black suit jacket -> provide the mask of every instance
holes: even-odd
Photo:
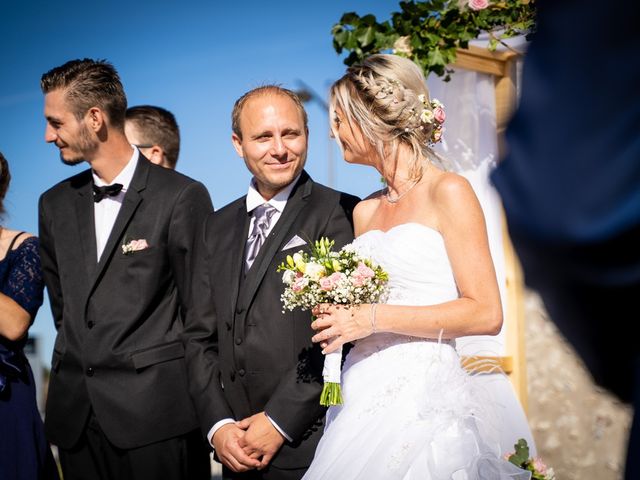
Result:
[[[39,232],[43,270],[57,330],[46,410],[46,433],[51,442],[64,448],[71,448],[80,437],[91,407],[108,439],[119,448],[132,448],[183,434],[198,427],[195,410],[188,392],[182,335],[183,327],[182,308],[190,286],[189,276],[196,230],[213,209],[208,192],[203,185],[181,174],[152,164],[141,155],[139,162],[99,263],[97,262],[91,170],[87,170],[58,184],[41,196],[39,207]],[[150,248],[125,254],[121,246],[133,239],[146,239]]]
[[[240,198],[209,217],[206,222],[198,256],[199,261],[187,325],[189,339],[187,345],[191,389],[205,434],[217,422],[225,418],[241,419],[264,410],[294,441],[285,443],[271,463],[282,468],[301,468],[309,465],[321,434],[325,409],[318,404],[322,386],[322,369],[324,358],[318,346],[312,345],[311,312],[297,311],[284,313],[280,298],[283,291],[282,274],[277,272],[277,266],[289,255],[304,247],[282,249],[295,234],[306,241],[313,241],[325,236],[335,240],[337,249],[353,239],[352,210],[358,201],[356,197],[335,191],[313,182],[304,171],[292,192],[282,214],[245,277],[243,273],[244,252],[250,221],[246,208],[246,197]]]

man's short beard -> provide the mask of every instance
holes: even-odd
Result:
[[[70,159],[65,159],[62,155],[62,151],[60,154],[60,160],[66,165],[70,166],[74,166],[84,162],[84,158],[82,157],[78,157]]]
[[[64,158],[61,150],[60,155],[61,161],[66,165],[72,166],[85,162],[87,154],[95,152],[99,146],[98,141],[92,138],[87,126],[83,123],[79,131],[78,136],[77,146],[75,149],[81,152],[78,156],[68,159]]]

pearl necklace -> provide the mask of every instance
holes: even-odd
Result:
[[[401,199],[410,191],[420,182],[421,178],[418,178],[418,179],[414,181],[412,185],[406,190],[405,191],[394,198],[392,198],[389,192],[389,188],[387,185],[385,196],[388,202],[394,204],[398,202]]]

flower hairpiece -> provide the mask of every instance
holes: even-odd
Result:
[[[441,140],[443,131],[443,124],[446,118],[446,115],[444,109],[444,105],[438,100],[434,98],[429,102],[424,94],[421,94],[417,97],[422,104],[423,108],[419,115],[420,123],[433,125],[429,143],[432,147]]]

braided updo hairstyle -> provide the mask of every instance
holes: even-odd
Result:
[[[330,93],[330,116],[334,119],[336,107],[341,109],[350,125],[354,123],[359,126],[365,137],[373,146],[381,159],[396,157],[399,145],[403,143],[407,145],[412,153],[408,163],[411,179],[419,178],[428,159],[439,160],[429,146],[433,131],[434,125],[420,121],[420,114],[430,102],[429,92],[423,75],[419,67],[410,59],[388,54],[376,54],[367,58],[360,64],[349,67],[345,75],[332,86]],[[335,127],[333,134],[338,137]]]
[[[4,199],[8,189],[11,177],[8,162],[4,156],[0,151],[0,217],[4,215],[5,211],[4,204]]]

